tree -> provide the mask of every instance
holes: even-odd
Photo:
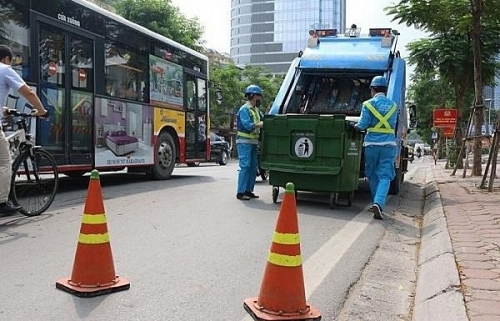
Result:
[[[421,74],[436,77],[439,81],[439,86],[447,86],[454,91],[454,104],[447,105],[444,101],[434,103],[434,108],[439,107],[443,108],[446,106],[458,108],[458,115],[457,124],[459,128],[456,133],[455,140],[457,146],[461,146],[462,139],[464,134],[461,128],[465,119],[464,114],[468,114],[468,108],[471,101],[465,99],[467,92],[471,90],[473,82],[473,70],[470,65],[472,58],[472,51],[467,37],[445,34],[413,42],[408,45],[409,53],[409,63],[416,66],[415,71]],[[430,121],[429,128],[433,126],[432,121],[432,110],[430,113]],[[458,163],[459,167],[462,167],[461,158]]]
[[[203,28],[199,23],[197,18],[191,19],[186,18],[180,11],[180,9],[172,4],[170,0],[121,0],[116,2],[116,8],[118,13],[125,18],[171,39],[195,50],[200,51],[202,43],[201,38],[203,34]]]
[[[242,81],[242,70],[241,70],[233,64],[231,64],[225,67],[217,67],[211,63],[210,76],[210,113],[211,127],[217,128],[222,127],[232,120],[232,116],[240,105],[244,102],[244,98],[243,93],[244,89]],[[220,92],[222,99],[219,104],[217,100],[217,91]]]
[[[211,126],[215,128],[222,126],[232,119],[231,116],[235,114],[245,101],[244,95],[244,91],[247,86],[251,84],[257,84],[263,89],[262,110],[264,113],[272,103],[280,87],[283,78],[280,76],[275,76],[263,68],[248,66],[243,69],[232,64],[222,67],[211,63],[210,86]],[[222,96],[222,101],[220,104],[216,101],[218,90]]]
[[[394,20],[421,28],[430,32],[436,41],[433,48],[438,55],[433,59],[433,63],[423,62],[428,66],[438,67],[439,73],[443,78],[451,80],[458,100],[465,95],[466,88],[460,88],[466,85],[456,78],[468,78],[474,80],[470,86],[474,85],[476,95],[474,102],[477,108],[474,119],[476,131],[480,134],[483,121],[482,87],[493,82],[495,73],[498,69],[498,64],[495,60],[500,48],[500,44],[497,40],[499,34],[499,20],[500,6],[496,0],[436,0],[430,1],[408,0],[402,0],[397,4],[386,8],[389,14],[394,16]],[[481,175],[481,140],[477,139],[475,143],[473,175]],[[470,58],[458,65],[454,63],[455,59],[463,60],[466,56]],[[483,6],[488,6],[488,15],[484,14]],[[438,48],[438,45],[447,44],[447,47]]]
[[[418,106],[417,121],[417,126],[416,130],[418,134],[425,142],[430,143],[431,141],[431,134],[434,129],[433,126],[433,110],[437,108],[446,108],[454,105],[454,96],[453,91],[448,81],[441,79],[436,72],[422,72],[416,68],[415,73],[411,76],[412,83],[409,87],[408,94],[408,99]]]

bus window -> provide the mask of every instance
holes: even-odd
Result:
[[[93,51],[94,51],[93,42],[89,41],[79,38],[73,38],[70,45],[71,50],[71,54],[70,61],[72,71],[71,78],[72,87],[75,89],[81,89],[91,91],[93,90],[93,79],[92,75],[94,74]]]
[[[198,103],[199,111],[201,112],[205,112],[207,108],[207,100],[206,85],[207,87],[206,81],[202,79],[199,79],[197,80],[198,84]]]
[[[107,42],[106,45],[106,85],[105,83],[106,93],[111,96],[138,101],[144,101],[144,90],[146,73],[148,64],[147,56],[135,51],[130,50],[124,46],[121,46],[115,43]]]
[[[1,15],[0,26],[0,43],[9,46],[13,52],[14,55],[12,63],[12,68],[18,72],[25,80],[31,80],[28,78],[34,75],[29,75],[29,44],[29,7],[21,4],[16,1],[8,1],[0,0]]]
[[[194,81],[189,79],[186,83],[186,91],[187,109],[190,110],[195,110],[196,106],[196,85]]]

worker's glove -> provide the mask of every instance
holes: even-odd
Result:
[[[353,121],[349,121],[348,124],[349,127],[359,130],[358,129],[356,126],[357,123]]]
[[[255,122],[255,127],[258,128],[262,128],[263,126],[263,122],[261,121],[256,123]]]

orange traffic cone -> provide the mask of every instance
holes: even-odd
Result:
[[[244,309],[256,320],[321,320],[321,316],[318,310],[307,303],[305,297],[305,293],[300,246],[300,241],[294,187],[293,183],[288,183],[281,206],[273,239],[258,298],[247,298],[244,302]]]
[[[79,237],[71,278],[65,278],[61,279],[56,282],[56,288],[60,289],[80,297],[91,297],[123,290],[130,289],[130,284],[126,279],[116,276],[113,261],[102,196],[99,174],[97,170],[93,170],[91,175]]]

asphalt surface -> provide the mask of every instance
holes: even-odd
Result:
[[[239,320],[246,319],[241,299],[257,295],[270,238],[279,206],[272,206],[270,186],[260,183],[255,187],[262,199],[246,203],[226,198],[234,189],[234,171],[217,177],[220,167],[208,168],[207,174],[193,177],[179,170],[174,179],[167,182],[144,181],[144,177],[112,175],[106,179],[104,194],[117,272],[131,280],[131,291],[89,299],[81,299],[53,289],[56,279],[69,276],[77,231],[80,225],[85,192],[81,184],[63,183],[64,192],[46,215],[29,219],[19,216],[0,219],[0,255],[3,261],[0,320]],[[319,306],[324,320],[334,320],[500,321],[500,220],[498,209],[500,190],[497,182],[494,194],[477,189],[479,178],[452,176],[440,161],[436,166],[425,158],[412,164],[401,194],[389,200],[384,222],[374,221],[366,210],[370,200],[360,192],[353,207],[334,211],[327,209],[328,197],[299,194],[298,202],[307,296],[313,305]],[[198,193],[198,185],[211,190],[203,194]],[[320,255],[322,250],[336,254],[330,257]],[[194,312],[207,311],[204,317]],[[209,245],[201,240],[211,240]]]

